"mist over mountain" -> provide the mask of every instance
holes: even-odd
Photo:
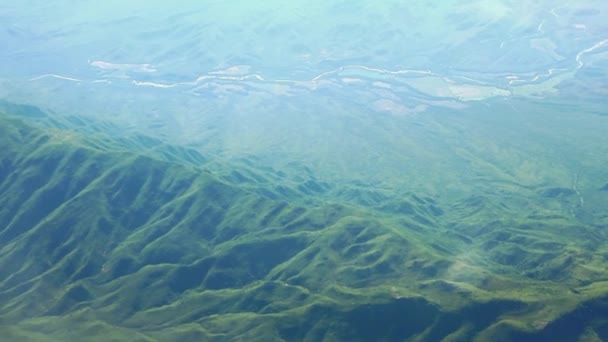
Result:
[[[351,2],[331,1],[249,4],[189,0],[171,5],[161,1],[99,2],[31,1],[0,6],[0,154],[0,341],[599,341],[608,339],[607,235],[608,223],[608,110],[606,105],[608,65],[607,5],[600,1],[477,1]]]

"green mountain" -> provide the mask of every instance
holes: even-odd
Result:
[[[0,341],[608,341],[608,133],[608,0],[281,1],[179,1],[179,6],[165,0],[98,1],[20,1],[0,2],[0,314]]]
[[[608,339],[608,249],[605,245],[608,218],[599,206],[608,195],[604,177],[592,192],[587,190],[585,206],[577,185],[557,186],[549,182],[535,186],[509,185],[506,180],[493,188],[479,176],[480,191],[462,196],[443,197],[362,182],[332,182],[301,165],[265,167],[255,155],[223,159],[215,155],[203,155],[194,147],[174,145],[92,119],[47,114],[33,107],[2,104],[7,113],[0,116],[0,336],[6,341],[121,341],[282,340],[331,341],[402,340],[425,341],[513,340],[522,341],[590,341]],[[467,159],[483,163],[482,155],[461,151]]]

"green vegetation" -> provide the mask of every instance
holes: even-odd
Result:
[[[176,146],[137,134],[129,135],[108,124],[67,117],[50,116],[34,108],[4,105],[8,113],[0,117],[0,335],[9,340],[41,341],[272,340],[416,340],[421,341],[516,340],[520,341],[595,340],[608,338],[608,281],[605,213],[597,209],[607,196],[605,178],[590,186],[583,176],[570,185],[510,175],[517,169],[502,167],[501,150],[489,155],[472,147],[459,151],[473,169],[488,171],[454,185],[464,188],[476,181],[478,191],[451,189],[436,196],[361,182],[331,183],[300,164],[280,169],[265,167],[254,155],[228,159],[205,156],[192,147]],[[584,189],[587,201],[581,206],[579,189]]]
[[[607,0],[329,1],[179,1],[179,5],[163,0],[99,1],[3,1],[0,11],[0,341],[608,341],[608,167],[608,39]]]

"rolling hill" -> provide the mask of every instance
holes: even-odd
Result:
[[[484,193],[449,203],[418,193],[382,192],[366,184],[343,186],[324,182],[314,177],[257,167],[251,160],[224,161],[140,135],[123,135],[111,125],[54,117],[32,107],[14,106],[0,118],[0,334],[9,340],[183,340],[453,340],[567,340],[604,338],[608,335],[606,271],[605,222],[584,223],[569,213],[579,200],[571,188],[547,187],[530,191],[537,196],[527,201],[528,210],[522,211],[517,199]]]
[[[0,3],[0,241],[0,342],[50,341],[608,341],[608,133],[608,21],[606,0],[341,1],[240,2],[187,0],[176,5],[162,0],[96,1],[21,1]]]

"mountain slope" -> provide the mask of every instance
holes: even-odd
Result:
[[[121,153],[110,153],[81,146],[77,137],[66,137],[67,132],[55,131],[45,132],[3,117],[2,199],[1,262],[3,266],[0,275],[3,301],[2,318],[7,322],[16,322],[27,317],[62,315],[93,306],[100,316],[115,324],[147,310],[173,303],[185,292],[192,289],[215,290],[216,305],[209,305],[198,315],[226,312],[222,305],[234,299],[221,299],[227,289],[252,287],[252,293],[269,291],[264,287],[295,285],[285,294],[302,296],[301,305],[310,305],[310,297],[324,297],[319,294],[325,280],[305,278],[296,269],[317,256],[307,248],[327,249],[326,241],[315,243],[319,235],[334,235],[346,225],[353,225],[357,236],[373,229],[374,221],[350,218],[351,209],[336,205],[313,209],[292,206],[284,202],[271,201],[221,182],[205,172],[140,156]],[[238,312],[254,304],[236,302],[234,310]],[[362,242],[388,233],[384,230],[362,238]],[[271,311],[282,311],[299,306],[293,303],[284,308],[280,305]],[[269,285],[258,284],[265,278]],[[307,255],[294,258],[299,252]],[[289,267],[286,262],[299,265]]]
[[[553,340],[567,330],[570,337],[604,334],[606,323],[597,315],[584,314],[586,307],[598,312],[606,311],[603,257],[608,254],[600,243],[601,233],[562,216],[551,219],[500,219],[510,212],[492,199],[472,199],[443,208],[432,199],[414,195],[385,199],[379,207],[347,205],[332,201],[312,203],[294,196],[274,200],[258,194],[263,182],[252,188],[219,177],[204,168],[145,155],[90,143],[92,139],[64,129],[43,129],[7,116],[0,116],[0,333],[16,340],[168,340],[234,339],[253,340],[455,340],[486,339]]]

